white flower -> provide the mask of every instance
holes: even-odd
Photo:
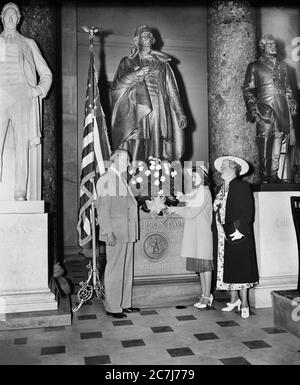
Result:
[[[164,189],[163,191],[162,189],[158,191],[158,195],[163,195],[164,193]]]
[[[151,174],[150,170],[146,170],[144,174],[147,176],[149,176]]]
[[[162,169],[161,165],[158,164],[156,167],[156,170],[161,170]]]
[[[151,160],[153,159],[153,156],[149,156],[148,159]]]
[[[151,164],[149,168],[151,169],[149,170],[154,170],[155,168],[154,164]]]
[[[138,166],[143,166],[145,164],[141,161],[139,161],[138,164]]]
[[[133,175],[134,171],[132,168],[130,171],[129,169],[129,174],[132,175]]]
[[[183,194],[181,191],[177,191],[176,194],[176,199],[180,198]]]
[[[136,180],[137,183],[142,183],[143,179],[140,177],[139,176]]]
[[[156,178],[159,178],[159,173],[157,170],[154,174],[155,179]]]
[[[165,170],[165,174],[168,175],[170,174],[170,171],[166,169]]]
[[[177,175],[177,171],[176,170],[171,172],[171,176],[174,177]]]
[[[136,181],[135,180],[131,180],[131,182],[134,186],[136,183]]]
[[[141,172],[144,170],[144,166],[141,166],[137,169]]]
[[[158,186],[159,184],[159,180],[155,180],[154,183],[154,185]]]
[[[165,176],[161,176],[160,180],[161,182],[165,182],[166,179]]]

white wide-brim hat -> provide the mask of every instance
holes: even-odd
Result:
[[[241,170],[240,175],[243,175],[247,173],[249,169],[249,164],[244,160],[240,158],[239,157],[226,155],[227,156],[222,156],[218,158],[214,161],[214,167],[215,167],[217,171],[221,172],[221,166],[224,160],[230,160],[235,162],[241,166]]]

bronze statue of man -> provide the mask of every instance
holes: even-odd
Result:
[[[171,58],[162,52],[152,50],[151,48],[155,41],[152,31],[148,25],[141,25],[136,31],[133,40],[135,47],[131,55],[122,59],[115,75],[112,86],[112,102],[113,106],[112,119],[112,144],[113,150],[120,148],[128,150],[133,160],[147,160],[150,155],[162,159],[179,160],[184,152],[184,129],[187,125],[187,120],[181,102],[178,88],[174,74],[169,64]]]
[[[29,168],[29,147],[40,144],[41,129],[40,125],[41,121],[41,99],[46,96],[50,88],[52,81],[52,74],[41,54],[41,53],[35,41],[20,34],[17,30],[17,26],[20,20],[21,16],[18,6],[13,3],[7,3],[3,8],[1,14],[1,18],[3,26],[3,30],[0,36],[0,182],[2,174],[2,157],[6,135],[9,125],[12,125],[15,145],[15,177],[14,200],[26,200]]]
[[[249,64],[247,68],[243,89],[243,94],[247,110],[248,121],[257,123],[257,137],[260,161],[260,178],[262,183],[282,183],[283,181],[278,176],[279,164],[281,149],[283,141],[289,139],[289,145],[295,144],[295,134],[291,115],[296,112],[296,102],[293,96],[288,77],[286,64],[278,59],[278,50],[277,43],[272,35],[266,35],[260,40],[259,45],[261,52],[259,59]]]

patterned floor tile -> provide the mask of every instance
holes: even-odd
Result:
[[[42,347],[41,350],[41,355],[61,354],[65,353],[66,349],[65,350],[65,346],[51,346],[49,347]]]
[[[173,329],[169,326],[158,326],[154,327],[151,327],[151,328],[154,334],[155,333],[160,333],[169,332],[173,332]]]
[[[253,341],[248,341],[242,342],[250,349],[256,349],[267,348],[271,348],[271,345],[262,340],[255,340]]]
[[[175,318],[179,321],[186,321],[193,320],[197,320],[197,318],[192,315],[181,315],[183,316],[178,316]]]
[[[159,313],[155,310],[141,310],[140,313],[140,315],[144,316],[147,315],[156,315]]]
[[[286,333],[288,332],[283,329],[275,327],[265,327],[267,328],[262,328],[262,330],[263,330],[269,334],[277,334]]]
[[[97,319],[97,315],[95,314],[90,314],[86,315],[80,315],[78,316],[78,320],[82,321],[84,320],[88,320]]]
[[[133,340],[127,340],[121,341],[122,344],[124,348],[133,347],[141,346],[145,346],[145,342],[141,339],[137,339]]]
[[[219,360],[225,365],[250,365],[252,364],[243,357],[231,357],[229,358],[224,358]]]
[[[103,337],[103,336],[101,332],[87,332],[85,333],[80,333],[80,338],[83,339],[101,338]]]
[[[232,320],[227,320],[229,321],[222,321],[216,322],[219,326],[224,327],[241,326],[238,323]]]
[[[219,337],[214,333],[200,333],[198,334],[194,334],[195,337],[200,341],[211,340],[215,339],[219,339]]]
[[[300,365],[299,339],[291,334],[274,326],[272,308],[255,310],[248,319],[241,319],[239,312],[224,313],[220,310],[229,299],[222,293],[214,293],[215,299],[213,304],[214,311],[198,310],[192,304],[160,308],[144,308],[138,313],[128,314],[126,319],[117,320],[107,315],[101,301],[94,297],[82,306],[78,313],[74,314],[71,326],[7,331],[0,332],[0,364],[66,365],[179,365],[242,365]],[[68,277],[75,283],[87,276],[86,266],[90,259],[67,265]],[[79,300],[75,292],[71,297],[73,306]]]
[[[26,337],[22,338],[15,338],[14,340],[14,344],[17,345],[23,345],[27,344],[27,342],[28,338]]]
[[[167,349],[167,351],[171,357],[177,357],[188,356],[195,355],[192,350],[188,347],[181,347],[183,348]]]
[[[108,355],[97,355],[99,356],[94,356],[84,357],[84,361],[85,365],[96,365],[109,364],[111,363],[110,356]]]
[[[133,322],[130,320],[119,320],[115,321],[112,321],[112,324],[115,326],[124,326],[133,325]]]

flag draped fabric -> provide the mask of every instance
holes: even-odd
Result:
[[[111,152],[107,131],[105,116],[100,101],[99,92],[95,70],[94,55],[93,47],[90,45],[90,59],[85,104],[82,155],[81,166],[80,189],[80,195],[79,218],[77,228],[79,235],[79,243],[81,247],[92,239],[91,207],[92,203],[96,198],[96,184],[99,178],[105,171],[104,161],[109,159]]]

